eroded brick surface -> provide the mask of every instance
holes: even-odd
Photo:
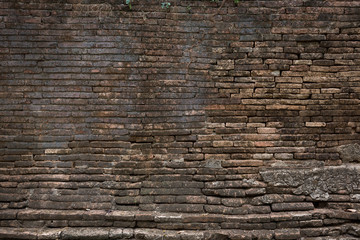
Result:
[[[169,9],[156,0],[143,1],[131,0],[131,8],[122,1],[79,0],[63,1],[0,0],[0,239],[11,239],[238,239],[359,238],[359,196],[360,94],[360,2],[347,0],[287,1],[282,0],[226,2],[172,0]]]

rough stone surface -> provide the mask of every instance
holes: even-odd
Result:
[[[331,193],[337,194],[345,192],[345,193],[349,194],[359,189],[360,177],[360,170],[358,166],[354,165],[347,165],[349,166],[330,167],[326,167],[309,170],[272,170],[261,172],[261,174],[265,181],[274,186],[294,188],[293,192],[296,194],[301,194],[310,195],[315,200],[328,200]]]
[[[351,144],[345,145],[339,147],[340,158],[341,158],[343,162],[360,162],[360,145],[356,143],[355,144]]]

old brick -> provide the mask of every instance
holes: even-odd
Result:
[[[300,224],[299,225],[299,221],[286,221],[282,222],[278,222],[277,224],[277,228],[279,229],[288,228],[299,228]]]
[[[157,207],[160,211],[171,212],[186,212],[190,213],[197,212],[204,212],[203,205],[201,204],[163,204]]]
[[[306,122],[305,126],[308,127],[325,127],[326,125],[326,123],[324,122]]]
[[[299,35],[294,39],[297,41],[302,42],[306,42],[321,41],[326,39],[326,36],[324,35],[318,35],[306,34],[304,35]]]
[[[275,230],[275,239],[299,239],[301,235],[300,234],[300,230],[294,229],[279,229]]]
[[[231,141],[214,141],[213,144],[214,147],[229,147],[233,146],[233,142]]]
[[[242,166],[248,167],[251,166],[261,166],[265,163],[261,160],[226,160],[228,161],[223,161],[222,164],[223,167],[227,167]]]
[[[313,203],[309,202],[294,202],[292,203],[273,203],[271,206],[272,210],[275,211],[300,211],[313,210],[314,208],[314,207]]]
[[[221,201],[223,205],[231,207],[237,207],[242,206],[245,202],[245,200],[244,199],[232,198],[224,198],[226,199],[222,199],[222,201]]]
[[[1,237],[5,239],[37,239],[37,231],[34,231],[34,229],[24,229],[18,230],[20,229],[6,228],[2,228],[4,229],[0,230],[0,237]]]
[[[266,193],[266,189],[264,188],[249,188],[251,189],[247,189],[245,192],[245,193],[247,196],[251,196],[262,195]]]
[[[321,219],[317,220],[312,220],[304,221],[300,221],[300,227],[319,227],[323,226],[323,220],[319,220]]]
[[[282,196],[277,194],[266,194],[266,195],[255,197],[252,199],[251,204],[254,205],[260,205],[264,204],[279,203],[284,201],[284,200]]]
[[[357,147],[360,130],[358,122],[360,45],[358,38],[359,2],[352,1],[293,1],[290,5],[283,1],[241,1],[235,6],[228,1],[223,4],[212,1],[192,1],[188,3],[175,0],[167,10],[155,1],[149,1],[144,9],[140,2],[131,1],[132,5],[100,3],[96,1],[40,1],[2,1],[0,12],[0,210],[0,239],[75,239],[130,238],[153,239],[157,238],[186,239],[298,239],[302,237],[336,237],[340,234],[355,234],[354,226],[343,225],[358,220],[358,186],[356,169],[339,167],[344,163],[356,164],[359,160]],[[221,225],[229,229],[220,231]],[[162,217],[154,218],[161,211]]]
[[[62,232],[61,237],[64,239],[85,239],[83,238],[90,239],[99,239],[99,240],[108,238],[108,230],[103,229],[91,228],[77,228],[79,229],[73,228],[74,229],[68,228],[70,229],[66,229]]]

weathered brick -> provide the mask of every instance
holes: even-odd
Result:
[[[108,230],[102,229],[90,228],[70,229],[72,228],[64,230],[61,234],[61,237],[64,239],[80,239],[84,238],[89,239],[107,239],[108,237]]]
[[[308,127],[326,127],[326,123],[324,122],[306,122],[305,126]]]
[[[231,141],[214,141],[213,144],[214,147],[229,147],[233,146],[233,142]]]
[[[225,199],[227,198],[223,199],[221,200],[223,201],[221,201],[223,205],[231,207],[237,207],[242,206],[245,202],[245,200],[243,199],[233,198]]]
[[[204,212],[203,205],[201,204],[162,204],[157,207],[158,210],[168,212],[185,212],[189,213],[198,212]]]
[[[300,211],[313,210],[314,208],[314,207],[313,203],[309,202],[294,202],[292,203],[273,203],[271,206],[272,210],[275,211]]]
[[[304,221],[300,221],[300,227],[319,227],[323,226],[323,220],[319,219],[317,220],[312,220]]]
[[[303,42],[308,42],[319,41],[326,40],[326,36],[324,35],[305,34],[303,35],[298,35],[295,39],[296,41]]]
[[[140,2],[131,1],[132,6],[94,1],[61,3],[48,0],[32,1],[2,1],[0,12],[0,209],[1,220],[0,238],[67,239],[132,238],[208,239],[222,238],[243,239],[297,239],[301,237],[330,237],[340,233],[338,225],[343,225],[341,232],[351,234],[343,224],[359,219],[357,212],[344,212],[336,209],[358,209],[357,186],[342,183],[357,182],[355,170],[348,169],[347,174],[338,174],[338,166],[348,161],[356,167],[356,149],[342,150],[344,146],[356,144],[359,138],[359,83],[360,45],[358,38],[359,4],[355,1],[328,1],[325,5],[320,1],[294,1],[290,5],[281,0],[253,2],[241,1],[235,5],[229,2],[193,1],[187,3],[176,0],[166,9],[157,1],[149,1],[144,9]],[[155,222],[155,213],[172,211],[163,222]],[[237,231],[220,231],[221,225]],[[42,227],[55,228],[47,232],[37,230]],[[309,181],[330,173],[320,181]],[[230,215],[238,221],[225,220]],[[112,229],[97,229],[98,225]],[[264,173],[271,170],[271,176]]]
[[[301,235],[300,234],[300,230],[294,229],[279,229],[275,230],[275,239],[299,239]]]

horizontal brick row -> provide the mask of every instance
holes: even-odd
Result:
[[[341,210],[322,210],[300,211],[291,211],[280,213],[252,214],[241,216],[228,216],[221,214],[202,214],[180,213],[163,213],[148,211],[118,211],[90,210],[86,211],[74,210],[67,211],[59,210],[19,210],[15,211],[3,210],[0,212],[2,220],[0,224],[4,227],[24,226],[29,228],[45,226],[52,227],[109,227],[113,226],[118,227],[136,227],[166,229],[196,229],[200,227],[203,229],[212,229],[208,227],[211,225],[218,229],[239,229],[238,225],[248,226],[247,230],[264,229],[259,225],[263,224],[266,229],[287,228],[329,226],[338,223],[342,224],[351,221],[355,221],[359,220],[359,213],[345,212]],[[195,223],[199,226],[196,227],[190,225]]]

